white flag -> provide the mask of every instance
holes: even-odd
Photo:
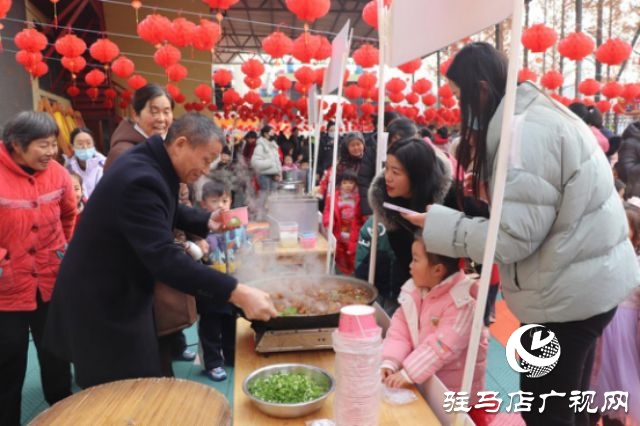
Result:
[[[322,94],[330,94],[334,91],[341,85],[344,72],[344,68],[346,65],[346,58],[349,54],[349,38],[350,20],[348,20],[341,30],[335,37],[332,42],[332,53],[329,65],[326,70]],[[346,55],[344,62],[343,59],[343,55]]]
[[[423,57],[492,25],[502,21],[511,15],[514,9],[514,0],[396,0],[391,4],[390,19],[388,66],[395,67],[414,59]]]

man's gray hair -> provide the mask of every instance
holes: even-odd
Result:
[[[225,139],[222,130],[209,118],[198,113],[187,113],[174,121],[169,129],[165,141],[168,146],[179,137],[183,136],[187,138],[189,144],[195,146],[209,143],[212,138],[223,144]]]

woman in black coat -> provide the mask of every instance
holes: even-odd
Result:
[[[212,215],[177,204],[179,183],[191,183],[205,173],[222,148],[222,136],[218,128],[206,117],[188,113],[174,122],[165,143],[160,136],[154,136],[125,153],[105,175],[95,190],[62,262],[51,304],[45,334],[45,344],[57,355],[74,363],[77,382],[82,388],[126,378],[162,376],[162,372],[152,308],[154,282],[161,281],[186,293],[209,298],[222,304],[229,301],[241,307],[249,317],[267,319],[277,314],[267,294],[238,283],[235,279],[194,261],[174,242],[173,229],[177,228],[205,237],[210,229],[220,230]]]
[[[622,135],[622,143],[618,152],[618,161],[615,166],[619,178],[626,184],[625,193],[625,198],[629,198],[633,196],[640,196],[640,121],[630,124],[624,131]]]

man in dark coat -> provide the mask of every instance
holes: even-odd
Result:
[[[187,114],[174,122],[165,141],[156,135],[133,148],[116,161],[95,190],[63,260],[52,299],[45,332],[45,344],[59,356],[74,363],[77,382],[82,388],[116,380],[139,377],[160,377],[162,373],[152,307],[154,281],[161,281],[186,293],[209,298],[214,302],[230,302],[243,309],[247,317],[266,320],[277,314],[268,294],[239,283],[233,278],[194,261],[174,242],[173,229],[177,228],[205,237],[210,230],[221,231],[221,225],[215,221],[218,215],[199,211],[178,204],[179,182],[192,183],[206,173],[222,149],[223,135],[210,119],[196,114]]]

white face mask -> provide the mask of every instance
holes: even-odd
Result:
[[[74,153],[77,158],[82,161],[86,161],[94,157],[96,153],[96,151],[95,147],[91,147],[93,148],[79,149],[74,149]]]

